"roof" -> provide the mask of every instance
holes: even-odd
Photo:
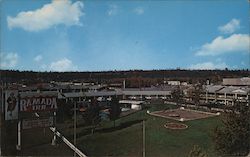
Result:
[[[27,91],[29,92],[20,92],[20,97],[26,97],[41,96],[58,96],[58,92],[56,91],[43,91],[39,92],[39,93],[35,91],[36,92]]]
[[[85,95],[88,96],[109,96],[122,95],[122,93],[118,91],[99,91],[95,92],[86,92]]]
[[[131,90],[125,90],[107,91],[108,90],[102,91],[98,91],[80,92],[73,92],[63,93],[64,96],[63,97],[60,93],[59,96],[59,98],[68,97],[76,97],[93,96],[97,96],[95,97],[104,96],[108,96],[123,95],[144,95],[148,96],[153,95],[170,95],[171,93],[171,91],[167,90],[152,90],[154,89],[149,90],[145,90],[139,89],[137,87],[137,91],[136,89]]]
[[[126,95],[170,95],[171,93],[171,91],[165,91],[153,90],[155,91],[151,90],[153,91],[123,91],[123,94]]]
[[[108,86],[106,85],[93,85],[88,88],[91,90],[97,90]]]
[[[73,92],[63,93],[63,95],[61,94],[60,93],[59,98],[68,97],[75,98],[73,97],[78,97],[91,96],[95,97],[104,96],[109,96],[122,95],[122,93],[117,91],[99,91],[95,92]]]
[[[161,86],[157,87],[151,86],[153,87],[138,88],[129,88],[121,89],[124,91],[171,91],[176,87],[170,86]]]
[[[218,85],[207,85],[206,88],[207,92],[212,93],[214,93],[224,88],[224,86]]]
[[[247,86],[245,85],[250,86],[250,77],[244,77],[242,78],[224,78],[223,81],[223,85],[235,85],[238,86],[236,85],[241,86]]]
[[[227,87],[227,86],[222,89],[217,92],[219,93],[223,93],[236,94],[234,93],[239,94],[247,94],[250,90],[250,88],[242,87],[229,86]]]

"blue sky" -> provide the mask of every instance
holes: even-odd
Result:
[[[249,2],[246,0],[224,0],[217,1],[211,0],[191,1],[176,1],[172,0],[160,1],[133,1],[125,0],[113,1],[89,0],[85,1],[61,0],[50,1],[42,0],[35,1],[31,0],[1,0],[1,36],[0,61],[1,69],[10,69],[44,71],[99,71],[103,70],[156,69],[174,69],[178,68],[187,69],[245,69],[250,67],[249,36]]]

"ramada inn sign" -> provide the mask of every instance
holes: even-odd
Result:
[[[46,97],[25,97],[20,99],[20,111],[23,112],[31,112],[38,111],[36,112],[43,111],[47,111],[56,110],[57,108],[57,104],[56,97],[48,96]]]
[[[44,112],[55,111],[57,108],[57,101],[58,93],[53,91],[49,92],[43,92],[39,93],[35,92],[19,92],[16,90],[9,90],[5,91],[5,101],[4,99],[5,105],[5,120],[12,120],[20,118],[19,113],[26,112]]]
[[[4,104],[5,108],[4,112],[5,116],[5,120],[18,120],[17,127],[17,144],[16,146],[17,150],[21,150],[21,130],[24,129],[28,129],[42,127],[48,127],[53,125],[54,123],[54,118],[56,118],[51,116],[47,117],[40,117],[39,114],[36,118],[32,118],[32,111],[33,113],[34,111],[37,115],[39,112],[47,112],[54,111],[54,116],[56,115],[57,103],[57,101],[58,93],[53,91],[45,92],[20,92],[17,90],[6,90],[5,93]],[[30,112],[31,114],[21,114],[25,112]],[[53,140],[54,138],[55,140],[55,134],[54,136]],[[26,116],[29,115],[30,117]]]

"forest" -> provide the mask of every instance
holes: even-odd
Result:
[[[1,70],[0,75],[2,82],[7,83],[21,83],[25,84],[44,83],[52,81],[59,81],[82,82],[108,83],[122,83],[125,79],[127,85],[131,87],[138,86],[151,86],[164,81],[173,80],[186,81],[184,82],[193,83],[198,81],[201,82],[205,82],[206,80],[210,80],[210,82],[216,83],[220,83],[223,78],[238,77],[246,77],[250,76],[250,72],[248,70],[227,70],[229,69],[221,70],[188,70],[177,69],[173,70],[139,70],[117,71],[105,71],[89,72],[91,71],[83,72],[42,72],[30,71],[8,70]]]

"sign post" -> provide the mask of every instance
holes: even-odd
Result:
[[[17,150],[21,150],[21,120],[19,120],[18,123],[18,139],[16,148]]]
[[[17,125],[17,133],[15,130],[15,134],[17,134],[17,142],[13,143],[16,147],[17,150],[21,150],[21,134],[23,129],[42,128],[54,126],[56,130],[56,125],[53,123],[56,119],[56,115],[57,103],[58,93],[54,91],[49,91],[37,93],[38,92],[20,92],[17,90],[3,90],[3,87],[0,94],[1,100],[1,105],[0,109],[4,116],[3,116],[6,121],[10,121],[11,127],[12,128],[14,123],[16,129],[16,123]],[[45,112],[44,116],[39,117],[38,112]],[[56,135],[54,133],[53,140],[55,144],[56,139]],[[38,118],[31,118],[34,113]],[[0,156],[1,154],[1,141],[0,143]],[[51,112],[55,112],[54,113],[52,118]],[[0,127],[0,132],[2,131]]]
[[[22,122],[22,129],[42,128],[54,126],[54,127],[56,131],[56,119],[57,99],[57,92],[53,93],[46,93],[48,92],[40,93],[34,93],[30,92],[32,93],[21,93],[19,101],[19,105],[20,115],[22,115],[22,113],[32,113],[30,114],[35,113],[35,114],[37,118],[35,118],[31,119],[26,116],[29,119],[24,119]],[[17,149],[20,150],[21,148],[21,121],[19,121],[18,126],[18,140]],[[51,116],[44,117],[40,117],[38,113],[41,112],[50,112],[53,111],[53,117]],[[56,145],[56,133],[55,131],[52,141],[51,145]]]
[[[54,147],[56,144],[56,118],[55,120],[56,116],[56,112],[54,112],[53,115],[54,115],[53,120],[54,118],[54,129],[55,127],[54,135],[52,141],[52,143],[51,143]]]

